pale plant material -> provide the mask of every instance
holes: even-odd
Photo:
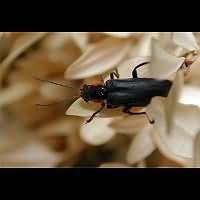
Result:
[[[144,33],[139,40],[134,46],[132,46],[131,50],[129,52],[129,56],[130,58],[135,57],[146,57],[151,56],[151,49],[152,41],[153,37],[154,39],[158,38],[158,33],[154,32],[155,33],[150,33],[146,32],[148,33]]]
[[[16,33],[10,33],[0,32],[0,56],[1,68],[0,72],[2,87],[0,94],[0,105],[2,116],[2,124],[0,134],[0,166],[23,167],[87,166],[108,167],[147,167],[152,166],[149,162],[159,150],[163,157],[156,158],[156,167],[172,165],[172,163],[162,161],[167,159],[185,167],[198,165],[193,162],[199,158],[198,145],[198,135],[200,128],[200,105],[199,78],[200,74],[199,61],[199,49],[200,33],[155,32],[151,33],[131,32],[91,32]],[[101,105],[97,103],[86,103],[80,98],[75,101],[72,96],[79,95],[79,88],[84,84],[103,84],[102,77],[106,80],[110,79],[109,73],[117,69],[122,79],[131,78],[133,68],[144,62],[152,62],[138,69],[138,77],[145,78],[168,79],[174,82],[167,98],[154,98],[148,108],[132,108],[131,111],[136,112],[147,111],[149,116],[155,120],[155,124],[150,125],[146,116],[130,116],[122,112],[123,108],[111,109],[106,108],[93,119],[89,124],[85,124],[86,120],[90,118],[93,113],[99,109]],[[50,80],[78,88],[73,90],[34,80],[33,76],[43,79]],[[35,104],[53,104],[54,106],[36,107]],[[62,104],[55,104],[65,99]],[[184,75],[184,86],[183,82],[182,71]],[[69,110],[65,110],[70,106]]]
[[[129,168],[131,167],[123,163],[118,163],[114,162],[112,163],[105,163],[101,165],[100,164],[100,168]]]
[[[149,77],[153,78],[162,79],[167,79],[179,69],[183,63],[185,59],[185,58],[182,57],[178,58],[177,57],[170,54],[160,47],[159,43],[157,40],[153,39],[152,44],[152,50],[151,63],[149,69]]]
[[[55,167],[58,162],[62,159],[62,154],[54,152],[48,149],[49,148],[36,139],[31,139],[33,140],[26,143],[26,144],[17,149],[17,150],[5,153],[1,155],[0,156],[0,165],[3,166],[32,167]]]
[[[24,83],[18,83],[15,85],[13,85],[6,89],[0,91],[0,107],[6,106],[15,102],[26,96],[31,94],[34,90],[35,89],[34,85],[32,85],[26,82],[22,82]]]
[[[122,59],[126,57],[127,54],[129,49],[130,49],[131,41],[130,39],[122,39],[114,38],[110,37],[112,38],[107,38],[104,40],[95,44],[94,44],[87,49],[80,58],[71,65],[70,65],[65,73],[65,78],[68,79],[80,79],[87,78],[93,76],[102,74],[114,68]]]
[[[182,92],[180,96],[179,102],[184,104],[195,105],[199,106],[200,108],[200,94],[199,87],[190,85],[187,85],[183,87]]]
[[[99,109],[101,105],[96,103],[87,103],[81,98],[80,98],[74,102],[69,108],[66,112],[66,115],[78,116],[85,117],[91,117],[94,112],[95,112]],[[127,114],[122,114],[122,108],[110,109],[106,109],[106,108],[96,115],[96,117],[101,117],[105,118],[107,117],[120,116],[125,115]]]
[[[154,110],[153,115],[157,123],[154,125],[153,134],[156,143],[161,152],[167,157],[179,163],[187,166],[191,164],[194,137],[196,132],[192,132],[199,129],[199,124],[195,123],[200,120],[200,110],[196,107],[187,105],[179,104],[177,107],[175,114],[175,118],[174,125],[172,129],[170,134],[167,133],[165,115],[165,111],[163,102],[157,98],[155,98],[152,103],[152,107]],[[195,125],[191,131],[190,127],[195,124]]]
[[[22,125],[15,121],[11,120],[10,119],[10,124],[8,124],[6,123],[6,119],[3,118],[3,116],[0,118],[2,118],[0,124],[1,124],[0,133],[0,154],[3,154],[4,152],[11,151],[16,149],[23,144],[30,140],[31,136],[31,134],[30,130],[29,130]],[[8,121],[8,118],[7,119]]]
[[[102,145],[109,141],[110,140],[115,136],[115,130],[108,126],[112,121],[114,119],[110,118],[97,118],[92,121],[92,122],[88,124],[84,124],[81,126],[80,133],[82,140],[91,145]]]
[[[39,33],[31,33],[27,35],[20,40],[17,41],[10,51],[11,51],[10,53],[0,65],[1,66],[0,75],[1,82],[4,75],[11,66],[11,65],[17,58],[18,57],[29,48],[34,44],[43,38],[47,33],[43,32]]]
[[[196,40],[192,32],[174,32],[173,35],[173,39],[174,43],[190,51],[195,50],[199,50],[199,45],[198,45]]]
[[[148,62],[150,61],[150,57],[138,57],[140,56],[132,58],[131,58],[120,63],[118,67],[117,67],[120,77],[120,79],[132,78],[132,72],[136,66],[144,62]],[[143,67],[138,69],[138,76],[141,77],[147,77],[149,72],[148,68],[149,66],[149,64],[148,64],[144,66]],[[109,73],[105,75],[104,82],[110,79],[110,71]]]
[[[142,34],[138,32],[103,32],[103,33],[116,37],[122,38],[126,38],[132,36],[136,34]]]
[[[194,105],[190,105],[178,104],[176,108],[175,116],[174,121],[178,126],[183,127],[186,132],[187,130],[187,132],[191,137],[195,137],[196,134],[200,128],[200,122],[199,124],[200,118],[200,109],[199,107]]]
[[[199,169],[200,165],[200,133],[199,131],[196,135],[194,142],[194,146],[193,159],[193,167],[198,167]]]
[[[73,99],[73,96],[77,96],[78,95],[76,89],[75,89],[64,87],[59,86],[54,84],[46,83],[43,82],[40,87],[40,94],[44,97],[50,100],[61,101],[66,100],[66,103],[72,99]],[[62,82],[61,79],[54,79],[50,81],[55,81],[53,82],[58,83],[62,84]],[[72,82],[68,82],[66,85],[69,85],[76,88],[77,86]],[[65,85],[64,82],[63,85]]]
[[[137,133],[141,131],[146,125],[148,122],[148,120],[146,116],[142,115],[140,116],[134,116],[122,117],[118,119],[116,119],[109,125],[112,127],[118,132],[116,133],[124,134],[128,134],[132,135]]]
[[[131,144],[127,154],[127,162],[130,164],[135,164],[140,162],[150,155],[156,148],[156,146],[153,141],[151,133],[152,127],[149,125],[142,129],[134,138]]]
[[[167,132],[170,133],[172,128],[175,116],[176,107],[177,107],[181,92],[181,90],[183,86],[184,82],[183,77],[183,73],[180,69],[180,71],[178,71],[175,79],[174,79],[172,87],[166,100],[165,104],[166,122]]]
[[[80,49],[84,51],[87,47],[89,42],[88,39],[89,41],[89,37],[87,33],[85,32],[71,32],[70,35],[71,37],[79,47]]]
[[[67,136],[71,134],[75,134],[77,133],[79,129],[80,123],[82,120],[80,119],[69,117],[65,118],[63,118],[57,119],[46,124],[38,129],[37,131],[42,137],[47,136],[61,136],[65,135]]]

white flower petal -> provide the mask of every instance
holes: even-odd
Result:
[[[34,90],[34,86],[31,84],[27,82],[22,82],[24,83],[18,83],[14,85],[11,85],[10,87],[0,91],[0,107],[5,106],[11,104],[16,101],[21,99],[26,96],[30,95],[33,91]]]
[[[199,48],[199,47],[195,38],[192,32],[174,32],[173,35],[173,39],[174,43],[175,43],[180,46],[190,51],[194,50],[198,50]]]
[[[139,162],[143,160],[151,154],[156,148],[155,144],[153,142],[151,134],[152,126],[150,125],[148,125],[139,133],[135,136],[129,149],[127,155],[127,162],[130,164],[134,164]]]
[[[174,119],[176,124],[184,129],[187,133],[193,137],[195,137],[196,133],[200,130],[200,108],[196,106],[192,105],[188,105],[178,104],[176,110],[175,117]]]
[[[178,71],[176,75],[176,77],[174,81],[173,80],[173,84],[168,96],[165,103],[166,122],[167,130],[169,131],[167,131],[169,134],[172,128],[175,116],[176,106],[177,108],[179,97],[180,99],[181,90],[183,86],[184,82],[183,77],[183,73],[182,71]]]
[[[140,33],[138,32],[102,32],[104,33],[115,37],[124,38],[129,37],[135,34]]]
[[[155,120],[154,128],[153,129],[153,135],[156,143],[160,151],[167,157],[175,161],[185,165],[186,163],[187,165],[189,161],[191,161],[192,156],[193,142],[193,138],[185,129],[186,124],[182,127],[177,124],[174,124],[173,129],[172,129],[170,134],[167,133],[166,124],[165,113],[164,104],[161,100],[160,98],[154,98],[150,106],[152,115]]]
[[[71,65],[70,65],[65,73],[65,78],[68,79],[81,79],[105,73],[106,71],[110,70],[116,66],[127,54],[131,44],[130,41],[132,40],[124,39],[112,38],[108,38],[104,40],[93,45],[86,50],[80,58]]]
[[[14,61],[17,58],[24,52],[34,44],[40,40],[49,33],[45,32],[38,32],[36,33],[31,33],[27,34],[23,37],[17,40],[15,44],[13,46],[9,54],[3,61],[1,64],[0,71],[0,81],[1,81],[4,75],[7,71],[12,65],[11,65]]]
[[[66,115],[78,116],[85,117],[91,117],[93,113],[97,111],[101,106],[100,104],[94,103],[87,103],[81,98],[80,98],[72,104],[66,112]],[[122,108],[110,109],[106,109],[105,107],[105,109],[100,112],[100,113],[95,116],[98,117],[107,117],[122,116],[127,114],[123,113],[122,112]]]
[[[194,144],[194,148],[193,161],[193,166],[196,167],[200,167],[200,133],[199,131],[195,138]]]
[[[122,117],[113,121],[111,124],[111,128],[112,126],[118,133],[123,134],[130,134],[132,135],[137,133],[141,131],[148,122],[149,124],[147,117],[144,115],[136,115],[138,116],[134,116]]]
[[[114,119],[108,118],[96,118],[91,122],[87,124],[82,125],[80,129],[80,135],[82,139],[82,140],[91,145],[102,145],[104,144],[114,137],[115,133],[114,129],[112,129],[109,125],[112,121]]]
[[[192,137],[188,135],[188,133],[183,129],[177,126],[173,129],[173,130],[170,135],[167,136],[166,132],[163,130],[157,130],[157,132],[155,128],[153,133],[155,141],[159,149],[164,155],[170,159],[175,161],[176,162],[186,165],[190,162],[192,157],[193,141]]]
[[[136,57],[126,60],[120,64],[117,68],[120,76],[120,79],[132,78],[132,72],[136,66],[144,62],[148,62],[150,61],[150,57]],[[138,74],[138,77],[146,77],[148,75],[149,69],[148,71],[149,63],[148,65],[144,65],[144,67],[142,67],[137,70]],[[110,79],[110,73],[108,73],[104,80],[105,81]]]
[[[71,37],[80,48],[81,49],[83,50],[87,47],[88,43],[88,33],[86,32],[71,32],[69,33]]]
[[[9,152],[2,154],[0,154],[0,166],[15,167],[15,166],[20,167],[54,167],[62,158],[62,154],[53,152],[49,150],[49,148],[36,139],[32,139],[31,141],[19,148],[14,151]]]
[[[182,57],[178,58],[168,53],[162,48],[161,48],[159,43],[157,40],[153,39],[152,40],[152,51],[151,64],[149,68],[149,77],[160,79],[165,79],[169,78],[169,76],[176,72],[181,66],[183,63],[185,59],[185,58]]]
[[[196,105],[200,107],[200,92],[199,87],[195,86],[187,85],[185,85],[182,90],[180,97],[179,102],[185,104],[189,104]]]
[[[139,56],[142,57],[151,56],[151,48],[152,38],[157,38],[158,34],[159,33],[153,32],[155,33],[151,33],[147,32],[148,33],[145,33],[139,41],[135,45],[131,50],[129,53],[130,57],[135,57]]]

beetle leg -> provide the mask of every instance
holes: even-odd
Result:
[[[132,73],[132,77],[134,78],[138,78],[137,69],[143,66],[144,65],[151,63],[149,62],[145,62],[143,63],[142,63],[136,66],[134,69]]]
[[[131,115],[146,115],[148,120],[150,124],[154,124],[155,122],[155,120],[151,120],[146,112],[142,112],[138,113],[131,112],[129,107],[125,107],[123,110],[123,112],[128,114]]]
[[[91,119],[89,119],[85,122],[88,123],[92,121],[96,115],[102,111],[104,109],[105,105],[106,104],[102,104],[101,108],[94,113],[93,114],[90,118]]]
[[[110,75],[110,79],[114,80],[112,79],[114,79],[114,75],[117,79],[120,77],[118,70],[119,69],[115,69],[115,72],[112,72]]]

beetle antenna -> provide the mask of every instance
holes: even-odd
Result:
[[[65,99],[58,102],[47,104],[35,104],[36,106],[43,107],[47,107],[56,105],[67,101],[67,100],[71,100],[72,101],[79,98],[81,96],[73,96],[73,97],[69,99]]]
[[[75,87],[62,84],[51,81],[43,79],[37,77],[33,77],[34,79],[44,82],[46,82],[56,85],[67,88],[74,89],[78,89],[76,88]]]

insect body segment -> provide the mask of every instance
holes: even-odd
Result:
[[[160,80],[149,78],[138,78],[137,69],[149,63],[149,62],[142,63],[135,67],[132,73],[133,78],[123,79],[119,79],[119,74],[117,70],[109,75],[111,79],[102,84],[94,85],[84,85],[80,90],[80,96],[75,96],[72,98],[77,98],[81,97],[86,102],[91,101],[101,103],[101,107],[93,114],[87,122],[91,122],[95,116],[105,108],[111,109],[119,107],[123,107],[123,112],[132,115],[140,115],[145,114],[151,124],[155,121],[150,119],[146,112],[134,113],[129,110],[133,107],[141,107],[141,108],[146,106],[150,103],[152,98],[156,96],[167,97],[172,84],[172,82],[168,80]],[[50,81],[37,78],[37,80],[44,81],[57,85],[68,88],[73,89],[77,89],[71,86],[64,85]],[[41,106],[50,106],[48,105],[44,105],[38,104]]]
[[[152,98],[156,96],[167,97],[172,84],[172,82],[168,80],[160,80],[149,78],[138,78],[137,73],[137,69],[142,66],[149,63],[145,62],[135,67],[133,71],[133,78],[126,79],[114,79],[114,75],[118,78],[118,73],[114,72],[110,74],[111,79],[106,81],[104,85],[92,86],[94,85],[84,85],[81,91],[81,96],[86,102],[90,101],[101,102],[101,108],[93,114],[87,122],[91,122],[94,117],[106,107],[112,109],[110,108],[124,107],[123,112],[131,115],[135,115],[146,114],[150,122],[150,123],[154,123],[154,120],[150,120],[148,116],[145,112],[138,113],[134,113],[129,110],[133,107],[145,107],[150,103]]]

